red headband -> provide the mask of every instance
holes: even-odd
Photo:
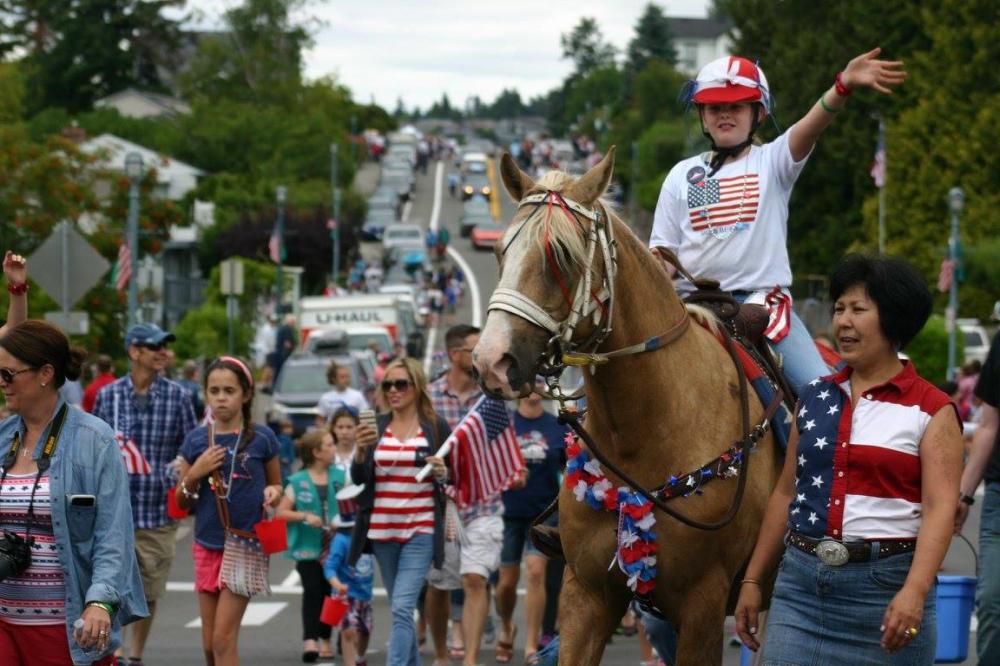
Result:
[[[248,367],[244,362],[237,358],[232,356],[220,356],[219,361],[231,363],[239,367],[247,379],[251,388],[254,386],[254,381],[251,373]]]

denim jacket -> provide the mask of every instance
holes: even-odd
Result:
[[[149,615],[134,550],[129,484],[118,446],[110,426],[100,419],[70,406],[49,469],[52,525],[64,577],[66,629],[73,663],[88,665],[119,647],[121,627]],[[110,643],[102,653],[82,650],[74,641],[72,623],[82,615],[86,602],[101,601],[115,605]],[[25,427],[20,416],[15,415],[0,422],[0,465],[10,449],[15,431],[20,431],[23,442]],[[70,506],[69,497],[73,495],[93,495],[96,499],[94,506]],[[43,446],[35,446],[34,459],[40,459]],[[38,440],[45,442],[52,420]],[[52,418],[65,403],[60,397]]]

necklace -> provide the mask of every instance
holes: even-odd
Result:
[[[705,219],[707,226],[707,230],[711,236],[717,240],[724,240],[730,237],[737,229],[741,222],[747,188],[747,173],[749,165],[749,159],[752,145],[743,159],[745,160],[744,171],[742,178],[742,184],[736,219],[731,224],[714,226],[711,220],[711,216],[708,205],[702,211],[702,215]]]

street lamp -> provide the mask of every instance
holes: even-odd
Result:
[[[959,187],[952,187],[949,191],[947,197],[950,214],[949,258],[951,262],[951,278],[949,294],[949,304],[946,316],[949,331],[947,380],[954,380],[956,365],[957,310],[958,304],[959,240],[959,218],[964,206],[965,198],[964,191]]]
[[[136,152],[130,152],[126,155],[124,165],[125,173],[129,180],[129,203],[127,224],[128,228],[128,245],[130,253],[130,274],[128,292],[128,327],[130,328],[137,323],[138,303],[138,286],[137,282],[139,250],[138,241],[139,189],[143,174],[143,161],[141,155]]]
[[[277,311],[283,314],[283,302],[284,288],[283,275],[285,223],[285,206],[287,198],[287,188],[279,185],[276,189],[277,213],[276,229],[278,245],[277,270]]]

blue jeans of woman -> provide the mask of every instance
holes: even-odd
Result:
[[[420,534],[413,537],[405,543],[386,541],[373,541],[372,546],[391,605],[392,623],[386,665],[391,666],[417,666],[421,664],[413,615],[419,594],[432,563],[433,553],[433,536],[428,534]]]
[[[833,664],[930,666],[934,662],[936,647],[936,587],[932,587],[925,598],[922,624],[916,637],[900,650],[890,655],[880,648],[881,628],[886,608],[903,585],[912,563],[913,553],[907,553],[867,562],[853,562],[838,566],[825,565],[816,557],[789,546],[782,559],[765,630],[762,663],[766,666],[800,666]],[[873,550],[878,548],[878,542],[872,542]]]
[[[977,637],[977,651],[980,664],[1000,664],[1000,481],[987,481],[985,488],[980,525],[979,554],[979,569],[976,594],[977,618],[978,622]]]
[[[791,314],[791,324],[789,333],[777,344],[771,344],[772,349],[783,356],[783,371],[786,378],[794,390],[799,393],[806,384],[816,378],[830,374],[830,369],[823,361],[808,330],[803,322],[793,310]],[[737,292],[732,295],[738,302],[743,303],[750,295],[746,292]]]

